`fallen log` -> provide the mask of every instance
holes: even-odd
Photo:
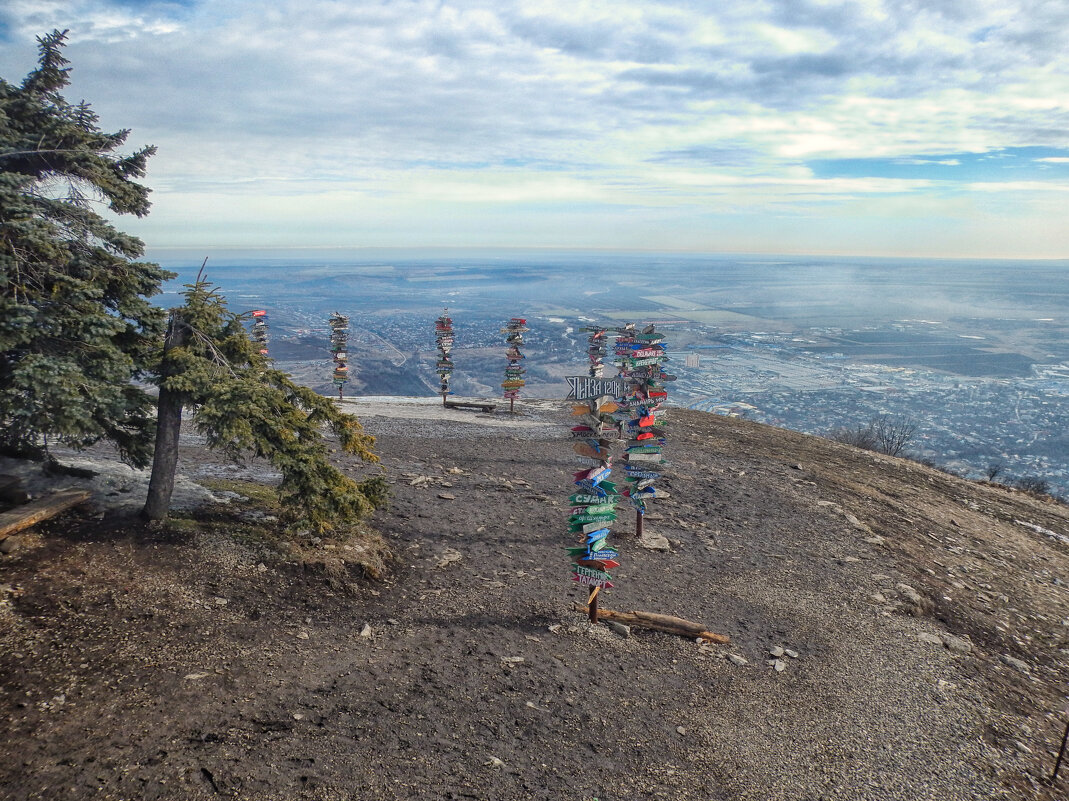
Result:
[[[11,535],[53,517],[88,500],[91,496],[91,492],[74,489],[61,491],[29,503],[10,511],[0,514],[0,541]]]
[[[703,625],[673,616],[634,610],[628,612],[597,608],[597,618],[611,620],[631,626],[650,629],[720,644],[730,644],[730,636],[706,631]],[[575,609],[589,614],[589,608],[585,605],[575,604]]]

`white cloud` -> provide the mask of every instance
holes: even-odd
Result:
[[[185,226],[195,237],[194,197],[230,198],[212,212],[254,230],[249,216],[234,207],[290,209],[294,238],[309,236],[308,211],[332,192],[343,190],[346,204],[391,198],[372,215],[388,231],[384,213],[404,214],[410,237],[437,230],[441,204],[493,206],[502,231],[524,231],[534,205],[599,209],[596,228],[583,233],[611,244],[634,209],[653,209],[667,239],[704,203],[728,213],[732,204],[771,218],[812,201],[814,215],[844,214],[852,199],[902,195],[951,204],[930,181],[816,179],[805,165],[809,159],[896,158],[935,168],[956,164],[955,155],[1031,145],[1065,148],[1069,117],[1069,83],[1061,52],[1069,15],[1057,4],[1002,2],[926,4],[776,0],[697,6],[683,0],[582,0],[349,3],[332,0],[196,0],[140,2],[97,0],[8,0],[0,15],[10,41],[0,51],[0,74],[17,81],[33,65],[33,37],[54,27],[71,28],[72,99],[88,98],[108,128],[131,127],[131,145],[153,142],[161,149],[149,168],[158,215],[178,208],[166,198],[182,196]],[[1062,185],[1052,180],[968,187],[992,203],[1000,195],[1046,194]],[[1045,221],[1051,209],[1039,202],[1025,205]],[[1063,164],[1069,157],[1050,156],[1038,161]]]

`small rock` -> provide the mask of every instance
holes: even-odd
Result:
[[[454,467],[449,468],[447,472],[455,475],[463,473],[463,469],[459,467],[454,466]]]
[[[917,636],[918,640],[922,642],[942,646],[944,642],[940,636],[926,632],[920,632]]]
[[[882,604],[887,602],[887,598],[881,593],[873,593],[870,597],[874,602]]]
[[[671,546],[667,538],[660,534],[644,532],[642,537],[638,540],[638,544],[646,549],[658,551],[671,551]]]
[[[1029,665],[1023,661],[1014,657],[1003,654],[1000,658],[1003,663],[1017,670],[1022,673],[1029,674],[1031,670]]]
[[[502,769],[506,764],[500,759],[494,756],[490,756],[488,760],[483,765],[496,770]]]
[[[779,659],[773,660],[772,666],[776,672],[783,672],[786,667],[786,663]]]
[[[217,606],[226,606],[228,603],[228,599],[221,597],[214,597],[214,601]]]
[[[17,550],[21,543],[20,538],[12,535],[7,537],[2,541],[0,541],[0,553],[6,554],[10,554]]]
[[[258,563],[256,568],[258,572],[266,572],[267,570],[267,566],[263,563]]]
[[[304,719],[304,715],[301,713],[293,713],[292,717],[293,717],[294,720],[299,721]]]
[[[1020,741],[1016,739],[1013,744],[1017,751],[1023,754],[1032,754],[1032,749]]]
[[[372,635],[372,629],[369,623],[365,623],[361,631],[359,636],[363,638],[370,638]]]
[[[799,656],[798,652],[791,649],[784,649],[784,653],[791,659],[797,659]]]
[[[298,639],[307,640],[309,639],[309,634],[305,631],[299,631],[296,636]]]
[[[862,561],[858,557],[852,556],[846,556],[842,557],[842,561],[846,563],[856,563]]]
[[[439,493],[437,497],[441,499],[448,500],[455,500],[456,496],[450,493],[446,493],[442,492],[444,493]]]
[[[903,583],[899,583],[895,586],[897,591],[910,602],[919,606],[923,604],[923,598],[915,589],[910,586]]]
[[[748,660],[741,656],[736,654],[727,654],[727,659],[735,665],[740,666],[744,666],[749,664]]]
[[[775,646],[770,649],[769,653],[773,657],[778,658],[783,656],[785,651],[783,647]]]
[[[199,672],[197,673],[192,673],[188,674],[183,677],[184,680],[189,680],[194,681],[202,679],[207,677],[212,674],[205,672]]]
[[[972,649],[972,644],[967,640],[945,633],[942,637],[943,644],[949,650],[956,653],[969,653]]]
[[[609,620],[610,621],[605,621],[608,628],[615,633],[624,638],[630,637],[631,630],[629,626],[618,622]]]
[[[681,725],[676,727],[676,731],[679,735],[684,736],[685,736],[687,731],[685,727]]]
[[[525,658],[521,656],[513,656],[511,657],[502,657],[501,662],[508,666],[525,662]]]
[[[438,563],[435,565],[439,568],[443,568],[455,562],[459,561],[463,558],[461,553],[455,549],[451,548],[446,548],[440,553]]]
[[[884,537],[877,535],[863,539],[865,542],[872,545],[882,545],[886,543],[886,539]]]
[[[552,633],[557,634],[562,630],[562,624],[553,624],[548,626],[548,630]]]
[[[874,534],[869,526],[858,519],[857,517],[850,513],[844,511],[844,515],[849,523],[857,529],[868,534]]]

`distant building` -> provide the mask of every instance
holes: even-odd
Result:
[[[700,354],[687,354],[685,358],[685,367],[690,368],[700,368]]]

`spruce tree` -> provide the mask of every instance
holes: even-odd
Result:
[[[365,433],[356,417],[340,412],[333,401],[295,383],[255,347],[243,325],[243,317],[229,311],[225,300],[200,274],[194,283],[186,285],[184,305],[171,311],[158,380],[160,390],[156,450],[144,516],[150,519],[166,518],[177,464],[179,427],[183,408],[190,408],[192,425],[206,437],[207,445],[237,459],[247,454],[265,458],[282,473],[279,492],[287,524],[323,531],[358,520],[386,501],[386,483],[380,474],[358,483],[330,463],[327,443],[321,430],[324,425],[335,435],[342,449],[370,462],[379,461],[371,449],[375,439]]]
[[[132,179],[143,177],[153,146],[120,155],[129,132],[103,133],[89,104],[69,104],[60,93],[69,83],[68,62],[61,53],[67,32],[56,31],[39,39],[39,65],[17,86],[0,79],[0,448],[8,452],[45,453],[51,441],[82,448],[104,438],[113,441],[127,460],[144,466],[151,455],[152,398],[134,382],[148,370],[157,354],[167,316],[147,300],[173,275],[142,259],[143,242],[118,230],[94,209],[102,204],[116,214],[146,215],[149,190]]]

